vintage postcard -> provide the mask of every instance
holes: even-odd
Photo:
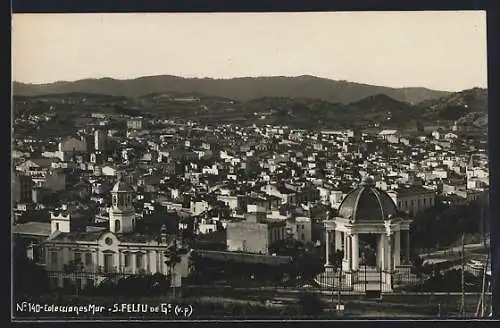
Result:
[[[491,314],[491,272],[489,225],[489,191],[486,20],[485,11],[412,12],[25,14],[12,14],[13,95],[12,192],[12,317],[16,320],[286,320],[384,318],[488,318]]]

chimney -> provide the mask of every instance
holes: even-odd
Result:
[[[164,244],[168,243],[167,242],[167,229],[165,224],[164,223],[161,227],[160,232],[161,243]]]

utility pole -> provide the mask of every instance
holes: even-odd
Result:
[[[461,302],[461,314],[462,318],[465,317],[465,277],[464,273],[465,267],[464,259],[465,243],[464,245],[465,237],[465,233],[463,233],[462,236],[461,241],[462,245],[461,254],[461,287],[462,291]]]
[[[342,278],[343,260],[344,252],[342,251],[340,252],[339,253],[339,264],[340,262],[339,269],[339,278],[338,297],[338,305],[337,311],[340,312],[341,308],[341,298],[342,282]]]
[[[484,265],[483,270],[482,289],[480,298],[477,307],[476,312],[476,316],[481,317],[485,317],[486,303],[486,288],[487,290],[486,282],[486,278],[488,267],[490,260],[490,253],[488,250],[487,257],[486,262]],[[482,227],[481,231],[485,250],[488,249],[487,244],[486,234],[484,228],[484,218],[483,213],[484,215],[483,209],[482,202],[480,203],[481,219],[481,227]]]

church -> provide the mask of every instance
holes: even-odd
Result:
[[[136,221],[133,205],[133,190],[119,175],[118,180],[111,191],[112,197],[112,206],[110,212],[108,229],[76,229],[71,216],[68,212],[59,213],[51,217],[51,234],[44,243],[44,250],[46,267],[52,287],[62,287],[75,284],[82,289],[90,285],[97,285],[107,277],[114,275],[120,278],[135,274],[153,274],[158,273],[166,275],[170,274],[170,268],[166,263],[165,253],[174,242],[180,245],[175,236],[167,235],[165,227],[156,235],[148,235],[140,234],[135,231]],[[171,277],[173,286],[179,287],[183,278],[189,274],[189,252],[184,252],[180,257],[180,262],[174,268]]]

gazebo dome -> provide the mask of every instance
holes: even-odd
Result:
[[[369,178],[365,178],[358,188],[349,193],[342,202],[339,208],[339,216],[349,219],[353,222],[366,221],[377,221],[382,222],[392,217],[395,217],[397,213],[397,209],[395,204],[391,197],[385,192],[375,187],[373,179]]]

